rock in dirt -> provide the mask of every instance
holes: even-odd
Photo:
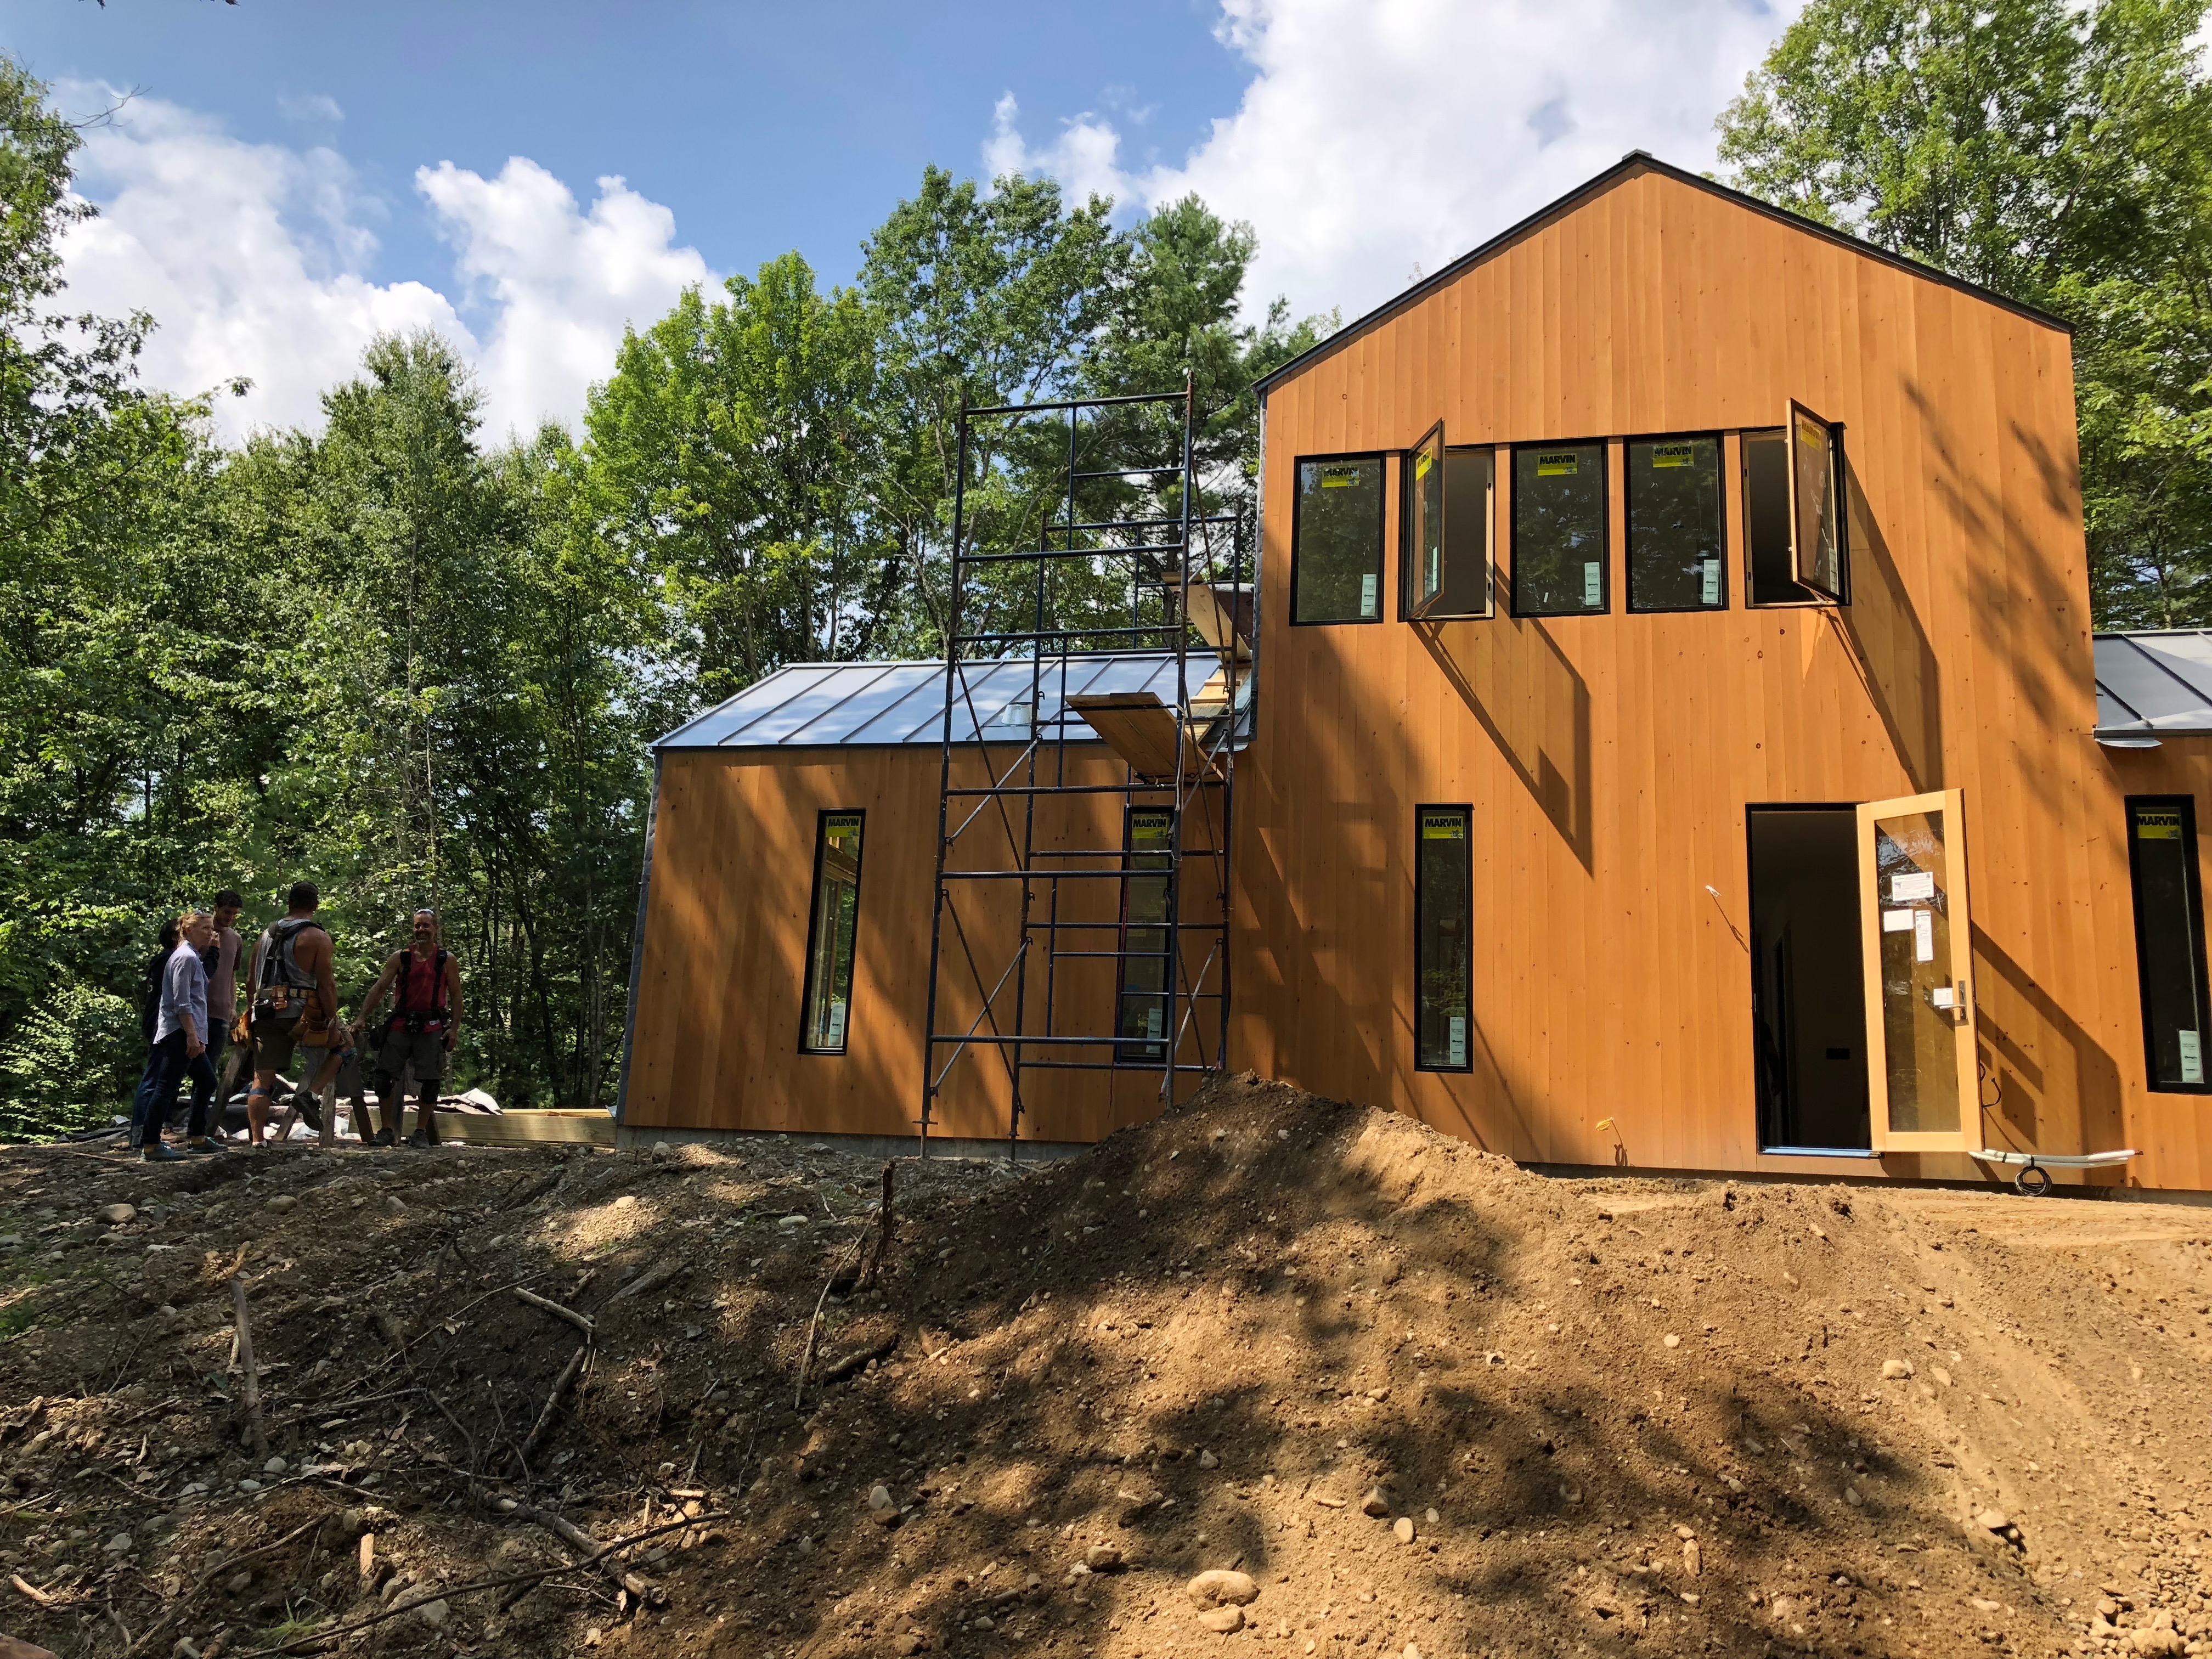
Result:
[[[1212,1609],[1198,1614],[1198,1622],[1207,1630],[1224,1635],[1236,1632],[1243,1627],[1244,1616],[1240,1606],[1230,1605]]]
[[[1104,1545],[1091,1545],[1086,1552],[1085,1564],[1093,1573],[1103,1573],[1118,1571],[1123,1565],[1122,1553],[1118,1547]]]
[[[1375,1518],[1387,1517],[1390,1512],[1390,1505],[1379,1487],[1370,1489],[1363,1499],[1360,1507],[1364,1515]]]
[[[0,1635],[0,1659],[58,1659],[58,1656],[52,1650],[6,1635]]]
[[[1244,1606],[1255,1600],[1259,1593],[1257,1583],[1250,1576],[1238,1571],[1217,1569],[1200,1572],[1186,1583],[1186,1593],[1194,1604],[1202,1608],[1218,1607],[1226,1605]]]
[[[415,1617],[426,1626],[434,1630],[444,1628],[449,1615],[448,1605],[445,1600],[440,1599],[426,1603],[414,1609]]]
[[[1415,1522],[1410,1516],[1401,1516],[1394,1522],[1392,1529],[1394,1535],[1401,1545],[1410,1545],[1415,1541],[1417,1532]]]
[[[126,1202],[115,1202],[100,1207],[96,1212],[97,1218],[115,1226],[124,1225],[134,1219],[137,1212],[134,1206]]]
[[[2002,1534],[2012,1524],[2008,1516],[2002,1511],[1993,1509],[1985,1509],[1976,1515],[1975,1521],[1977,1525],[1992,1533]]]
[[[289,1194],[281,1194],[272,1197],[266,1206],[270,1212],[280,1214],[287,1212],[295,1208],[299,1201],[296,1196]]]
[[[1201,1450],[1199,1459],[1199,1467],[1202,1469],[1212,1470],[1218,1466],[1218,1460],[1211,1450]]]
[[[1898,1358],[1889,1358],[1883,1362],[1881,1370],[1881,1376],[1885,1380],[1909,1379],[1916,1374],[1911,1361]]]

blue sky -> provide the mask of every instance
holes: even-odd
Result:
[[[925,161],[973,172],[998,99],[1011,88],[1042,126],[1095,109],[1119,117],[1135,161],[1178,159],[1201,137],[1212,114],[1232,109],[1251,70],[1216,38],[1208,0],[1115,0],[1113,5],[881,3],[613,6],[544,0],[508,6],[390,0],[374,5],[201,0],[54,0],[16,7],[0,35],[48,82],[101,82],[219,116],[239,138],[276,144],[333,143],[398,210],[381,228],[374,275],[437,282],[451,266],[431,217],[410,204],[415,169],[442,160],[489,176],[514,155],[528,156],[580,191],[609,173],[675,212],[684,237],[716,270],[747,270],[795,246],[830,280],[849,280],[861,239],[914,185]]]
[[[245,375],[252,392],[218,405],[222,432],[319,421],[320,392],[348,374],[378,331],[431,327],[453,338],[483,383],[490,436],[577,416],[628,326],[650,324],[681,293],[796,247],[832,283],[851,278],[860,240],[934,161],[970,176],[1018,170],[1114,194],[1129,215],[1193,191],[1259,234],[1249,307],[1282,294],[1297,312],[1358,313],[1638,147],[1692,167],[1711,164],[1712,118],[1786,22],[1797,0],[1121,0],[1112,4],[580,5],[563,0],[343,5],[305,0],[18,0],[0,21],[0,38],[78,114],[136,94],[81,152],[77,187],[100,211],[64,245],[74,300],[90,309],[150,311],[160,326],[145,365],[154,382],[193,394]]]

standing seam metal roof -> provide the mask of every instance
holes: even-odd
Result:
[[[2192,629],[2111,632],[2094,635],[2097,703],[2096,736],[2148,736],[2212,735],[2212,632]]]
[[[937,744],[943,738],[945,663],[941,660],[788,665],[660,738],[652,746],[658,750],[889,746]],[[1030,658],[967,662],[961,676],[966,692],[956,701],[952,738],[958,743],[1024,741],[1031,726],[1026,709],[1036,665]],[[1164,702],[1175,702],[1176,658],[1169,653],[1104,653],[1066,658],[1066,695],[1151,690]],[[1038,716],[1048,720],[1060,710],[1062,659],[1048,658],[1042,662]],[[1194,690],[1219,666],[1213,653],[1197,650],[1188,658]],[[1069,740],[1098,741],[1079,721],[1068,731]]]

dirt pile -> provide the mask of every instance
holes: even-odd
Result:
[[[658,1654],[1551,1654],[1638,1646],[1687,1652],[2203,1652],[2212,1618],[2205,1541],[2212,1218],[2200,1209],[1855,1188],[1539,1178],[1411,1123],[1247,1078],[1073,1161],[1029,1168],[902,1161],[884,1274],[866,1286],[878,1169],[796,1140],[664,1156],[494,1151],[327,1155],[290,1150],[141,1170],[47,1148],[0,1157],[0,1570],[21,1579],[0,1627],[70,1653],[349,1650],[522,1656],[614,1647]],[[241,1249],[268,1452],[246,1447],[228,1276]]]

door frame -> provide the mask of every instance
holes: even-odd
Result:
[[[1972,961],[1972,913],[1969,894],[1968,852],[1962,789],[1948,789],[1860,803],[1857,806],[1857,848],[1868,1042],[1870,1141],[1875,1152],[1971,1152],[1978,1149],[1981,1106]],[[1958,1073],[1960,1127],[1956,1131],[1894,1133],[1888,1129],[1887,1036],[1884,1014],[1877,868],[1874,861],[1874,835],[1877,820],[1929,811],[1941,813],[1944,818],[1947,859],[1946,908],[1950,943],[1954,1042]]]

